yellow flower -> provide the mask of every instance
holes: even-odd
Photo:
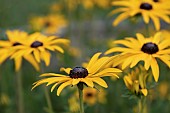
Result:
[[[4,61],[15,53],[16,53],[15,49],[13,48],[16,48],[21,45],[22,45],[23,41],[24,41],[28,38],[28,34],[25,32],[17,30],[12,31],[8,30],[9,31],[6,31],[7,36],[9,40],[6,41],[0,40],[0,63],[1,65]],[[39,70],[39,67],[37,63],[33,57],[32,55],[23,55],[19,57],[13,57],[15,62],[15,69],[17,72],[20,68],[22,63],[22,58],[23,58],[33,65],[36,70]]]
[[[72,97],[68,99],[69,109],[70,112],[72,113],[76,113],[80,110],[79,103],[76,97],[77,96],[72,96]]]
[[[118,1],[113,1],[112,4],[114,6],[120,6],[120,8],[118,8],[112,11],[111,14],[111,15],[117,13],[122,13],[114,20],[113,25],[116,26],[121,22],[127,18],[130,17],[132,17],[139,14],[143,17],[144,22],[147,24],[149,23],[150,19],[152,20],[155,26],[156,30],[159,30],[160,28],[160,24],[159,19],[161,19],[168,23],[170,23],[169,14],[170,16],[170,9],[169,4],[170,6],[170,1],[168,0],[116,0]]]
[[[84,102],[90,105],[94,105],[96,102],[104,104],[105,102],[106,104],[106,97],[105,99],[106,93],[103,89],[101,89],[98,91],[97,89],[86,87],[88,88],[84,88],[83,93],[83,98]]]
[[[33,17],[30,21],[31,26],[33,30],[37,31],[41,31],[47,34],[51,34],[60,33],[62,28],[66,27],[67,26],[67,22],[63,15],[46,15],[48,16],[37,17]]]
[[[23,56],[33,55],[35,59],[39,64],[42,59],[45,63],[47,67],[50,63],[50,58],[51,56],[50,51],[59,51],[60,53],[64,53],[64,50],[59,46],[64,45],[68,45],[70,41],[66,39],[59,38],[55,36],[47,36],[40,34],[42,33],[37,32],[37,33],[30,34],[27,39],[28,40],[26,40],[21,43],[23,44],[16,47],[17,51],[17,52],[14,53],[11,57],[13,58],[17,58]]]
[[[95,7],[96,6],[100,7],[101,8],[106,8],[110,7],[110,2],[112,1],[108,0],[80,0],[81,2],[81,3],[85,9],[91,9]]]
[[[129,75],[124,76],[124,82],[127,88],[136,95],[139,96],[137,95],[143,94],[145,96],[147,96],[148,92],[148,90],[146,88],[146,80],[148,76],[148,74],[146,70],[141,66],[139,67],[141,68],[137,68],[129,73],[127,74]]]
[[[112,57],[103,57],[99,58],[99,56],[102,54],[100,53],[96,53],[91,59],[88,64],[86,68],[82,67],[76,67],[72,69],[70,68],[61,68],[61,71],[65,71],[67,74],[67,75],[51,73],[46,73],[39,76],[42,77],[49,77],[38,81],[33,84],[34,85],[32,89],[44,83],[47,83],[47,86],[51,84],[54,84],[51,89],[51,93],[57,85],[61,85],[58,87],[57,94],[59,96],[61,92],[65,87],[69,85],[73,86],[79,84],[79,83],[83,83],[90,87],[94,88],[94,83],[96,83],[103,87],[107,88],[108,87],[107,84],[101,77],[108,76],[118,76],[114,73],[116,72],[120,72],[122,71],[116,68],[103,68],[106,64],[112,60]]]
[[[147,70],[151,67],[154,78],[157,83],[159,76],[159,66],[157,62],[157,58],[164,62],[166,65],[170,67],[170,50],[169,46],[170,40],[168,39],[162,38],[162,36],[161,32],[157,32],[153,37],[145,38],[142,34],[138,33],[136,34],[137,38],[137,39],[130,37],[125,38],[127,39],[115,41],[114,43],[123,45],[125,47],[115,47],[108,50],[105,54],[109,54],[115,52],[121,52],[115,60],[117,60],[117,62],[113,65],[117,65],[118,63],[122,63],[122,69],[124,69],[128,66],[130,66],[130,68],[134,67],[139,61],[144,61],[145,64],[144,65],[145,69]]]

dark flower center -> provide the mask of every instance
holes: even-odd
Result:
[[[86,97],[92,97],[94,95],[92,93],[88,93],[87,92]]]
[[[31,46],[32,48],[36,48],[40,46],[43,46],[43,43],[39,41],[36,41],[32,43]]]
[[[155,43],[149,42],[147,43],[146,43],[142,46],[141,51],[145,52],[143,53],[153,54],[159,51],[159,48],[158,47]]]
[[[153,9],[152,8],[152,5],[148,3],[143,3],[140,5],[140,9],[149,10]]]
[[[70,70],[70,72],[69,76],[72,78],[85,78],[88,74],[88,70],[86,68],[80,67],[76,67],[72,70]]]
[[[23,45],[21,43],[17,42],[16,42],[12,45],[14,46]]]
[[[52,25],[51,24],[49,21],[46,21],[44,27],[48,27]]]
[[[159,2],[159,0],[152,0],[155,2]]]

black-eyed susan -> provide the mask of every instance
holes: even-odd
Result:
[[[49,78],[44,78],[38,81],[33,84],[34,85],[32,89],[33,89],[38,86],[44,83],[47,83],[47,86],[53,84],[54,84],[51,89],[51,93],[57,85],[60,85],[57,90],[57,95],[59,96],[62,90],[67,86],[71,85],[72,86],[80,84],[78,83],[83,83],[89,87],[95,88],[94,87],[94,83],[96,83],[101,86],[106,88],[108,87],[107,84],[101,77],[108,76],[115,76],[119,77],[114,73],[116,72],[120,72],[122,71],[116,68],[104,68],[106,64],[112,60],[114,58],[110,57],[103,57],[99,58],[99,56],[102,54],[100,53],[96,53],[91,59],[88,64],[87,67],[76,67],[72,69],[70,68],[61,68],[61,70],[66,72],[67,73],[66,75],[60,74],[50,73],[46,73],[39,76],[42,77],[47,77]]]
[[[140,65],[140,66],[136,68],[126,75],[125,75],[123,79],[126,86],[130,91],[131,92],[137,96],[141,96],[142,95],[147,96],[148,92],[146,85],[147,81],[148,74],[146,70]]]
[[[87,87],[88,88],[84,88],[83,92],[83,96],[84,102],[88,104],[89,105],[95,105],[97,103],[101,103],[102,104],[106,103],[106,91],[102,89],[98,89],[98,90],[93,88]]]
[[[42,16],[30,18],[32,19],[30,20],[31,28],[35,31],[41,31],[47,34],[55,34],[60,33],[62,29],[66,27],[68,23],[67,22],[67,21],[64,17],[63,15],[49,15],[45,16]]]
[[[130,17],[132,17],[139,14],[143,17],[144,22],[147,24],[149,23],[150,19],[152,20],[157,31],[158,30],[160,29],[160,19],[168,23],[170,23],[169,14],[170,16],[170,9],[169,4],[170,6],[170,1],[168,0],[115,0],[117,1],[113,1],[112,4],[114,6],[120,6],[120,7],[114,10],[110,13],[111,15],[117,13],[122,13],[114,20],[113,25],[116,26],[121,22],[126,19]]]
[[[23,31],[15,30],[11,31],[10,30],[6,31],[6,32],[8,40],[0,40],[0,63],[1,65],[4,61],[15,53],[16,53],[16,50],[13,48],[17,48],[15,47],[22,45],[23,41],[24,41],[28,38],[28,34],[27,33]],[[33,65],[36,70],[40,70],[39,69],[38,63],[35,60],[32,55],[22,55],[24,56],[17,57],[13,57],[15,62],[15,69],[17,72],[20,68],[22,63],[22,60],[23,58]]]
[[[13,58],[17,58],[23,56],[33,55],[35,59],[39,64],[42,59],[45,63],[47,67],[50,63],[50,59],[51,55],[50,51],[59,51],[60,53],[64,53],[64,51],[61,46],[62,45],[68,46],[67,45],[71,42],[67,39],[59,38],[55,36],[46,36],[38,32],[35,33],[31,34],[30,34],[27,39],[28,40],[23,41],[22,44],[16,47],[17,51],[18,52],[16,52],[10,57]]]
[[[144,61],[145,64],[144,65],[145,69],[147,70],[151,67],[154,78],[157,83],[159,76],[159,66],[157,62],[157,59],[159,59],[165,63],[166,65],[170,67],[170,48],[169,46],[170,40],[166,38],[162,38],[162,34],[161,32],[157,32],[155,35],[148,38],[145,38],[142,34],[138,33],[136,34],[137,38],[138,39],[136,39],[132,37],[128,37],[123,40],[120,40],[113,42],[117,44],[124,45],[121,47],[115,47],[108,50],[107,50],[105,54],[109,54],[115,52],[121,52],[121,54],[117,55],[120,57],[117,57],[119,63],[123,62],[122,63],[122,68],[124,69],[128,66],[130,66],[130,68],[134,67],[139,61]]]

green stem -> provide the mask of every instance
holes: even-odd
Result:
[[[17,101],[18,113],[24,113],[24,107],[23,96],[23,92],[22,88],[23,90],[22,85],[22,74],[21,69],[17,72],[16,73],[16,78],[15,76],[16,80],[16,89],[17,91],[16,92],[17,100],[16,103]]]
[[[147,106],[146,103],[147,105],[146,101],[146,97],[141,97],[138,101],[138,113],[147,113]]]
[[[78,85],[79,95],[80,109],[80,113],[84,113],[84,109],[83,98],[83,83],[79,83]],[[80,87],[81,87],[81,88],[80,89]]]
[[[48,90],[48,89],[44,84],[43,86],[44,92],[47,103],[48,107],[47,112],[50,113],[54,113],[51,100]],[[44,67],[42,63],[41,64],[41,73],[44,73]]]
[[[52,104],[48,90],[46,86],[44,86],[44,90],[45,96],[47,102],[48,108],[48,112],[51,113],[55,113],[53,111]]]

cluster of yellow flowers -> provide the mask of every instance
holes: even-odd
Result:
[[[130,92],[137,96],[148,96],[147,80],[149,75],[150,75],[149,70],[151,70],[151,75],[153,75],[154,81],[158,82],[160,74],[159,69],[159,64],[158,60],[162,61],[166,65],[170,68],[170,32],[165,30],[161,30],[160,19],[164,21],[168,24],[170,23],[170,6],[169,8],[170,2],[169,0],[115,0],[111,3],[116,8],[109,14],[112,15],[120,13],[117,18],[113,22],[113,26],[116,26],[124,20],[128,18],[133,17],[141,16],[144,21],[144,23],[149,24],[151,19],[153,21],[156,31],[153,35],[147,36],[141,33],[136,33],[136,37],[125,37],[125,39],[119,40],[115,40],[110,44],[115,45],[103,53],[102,52],[98,52],[94,54],[86,65],[81,66],[77,66],[73,68],[60,68],[60,72],[61,71],[65,72],[65,74],[57,73],[44,73],[39,76],[44,78],[39,80],[34,83],[32,89],[42,84],[46,83],[46,86],[52,85],[51,90],[52,93],[57,86],[57,95],[59,96],[63,89],[69,86],[77,86],[83,93],[84,102],[89,103],[87,104],[92,105],[97,102],[105,103],[106,101],[105,97],[106,93],[102,90],[99,92],[95,89],[97,85],[107,88],[108,86],[106,82],[103,77],[109,76],[119,78],[118,73],[120,73],[124,70],[128,68],[136,68],[131,71],[126,75],[123,78],[125,85]],[[38,71],[40,70],[39,63],[44,60],[46,66],[49,66],[50,62],[51,55],[50,51],[57,51],[64,54],[64,50],[62,46],[66,47],[70,44],[70,40],[49,35],[58,33],[62,27],[66,27],[68,24],[67,20],[61,14],[55,15],[57,14],[51,15],[51,14],[47,16],[37,17],[32,18],[30,22],[31,26],[34,31],[42,31],[29,34],[26,32],[18,30],[12,30],[14,31],[7,30],[6,33],[8,40],[0,40],[0,65],[9,58],[14,59],[15,63],[15,68],[17,72],[21,67],[23,58],[27,61]],[[105,8],[110,6],[110,0],[80,0],[75,1],[75,3],[70,0],[66,0],[69,6],[71,1],[71,7],[75,8],[74,4],[81,3],[85,9],[90,9],[96,5]],[[76,104],[70,107],[70,111],[77,112],[76,110],[82,109],[80,103],[80,107]],[[69,103],[76,103],[77,99],[74,95],[69,101]],[[54,5],[52,9],[59,10],[61,9]],[[142,62],[144,63],[137,67],[141,62]],[[74,56],[74,52],[72,48],[72,53]]]

